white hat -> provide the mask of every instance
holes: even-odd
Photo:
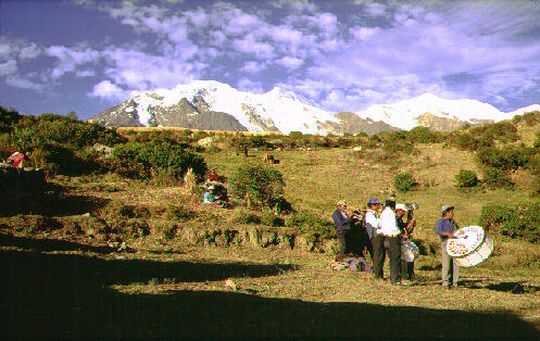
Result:
[[[340,200],[337,202],[337,206],[342,206],[340,205],[347,206],[346,202],[344,201],[346,200]]]
[[[208,190],[213,190],[216,188],[212,185],[208,187]]]
[[[397,204],[395,208],[397,210],[402,210],[406,212],[408,211],[407,207],[403,204],[399,203],[401,204]]]

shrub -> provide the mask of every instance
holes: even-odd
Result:
[[[327,219],[323,218],[313,211],[306,210],[300,212],[288,215],[284,219],[284,225],[287,227],[296,229],[309,237],[317,239],[329,239],[335,236],[335,230],[333,224]]]
[[[284,226],[284,219],[280,217],[275,216],[272,211],[266,210],[265,210],[261,216],[261,224],[267,226],[277,227],[281,227]]]
[[[191,219],[195,217],[196,213],[190,209],[187,205],[181,203],[173,205],[173,204],[168,205],[166,211],[166,217],[170,220],[175,220],[186,221]]]
[[[418,184],[417,182],[411,173],[407,172],[401,172],[396,175],[393,180],[394,187],[397,191],[402,192],[406,192],[414,190],[417,186]]]
[[[406,135],[409,141],[417,143],[421,143],[426,144],[439,142],[441,139],[443,134],[441,133],[435,132],[426,127],[416,127],[408,131]]]
[[[262,207],[266,206],[271,208],[275,202],[283,193],[283,189],[285,182],[281,173],[277,170],[266,165],[253,165],[247,164],[240,167],[230,179],[231,196],[235,199],[241,201],[249,207],[252,206]]]
[[[507,173],[502,170],[494,168],[485,168],[484,171],[483,182],[485,186],[491,189],[505,188],[509,189],[514,187],[514,184],[508,176]]]
[[[150,179],[154,175],[158,174],[162,176],[165,174],[170,177],[176,179],[180,179],[187,172],[188,168],[192,168],[194,173],[201,179],[206,172],[207,167],[203,158],[185,150],[180,146],[170,142],[158,141],[154,141],[143,144],[138,142],[130,142],[126,144],[116,146],[113,150],[113,157],[111,161],[111,167],[114,172],[126,177],[138,179]]]
[[[11,131],[14,124],[19,121],[22,117],[18,112],[4,108],[4,107],[0,106],[0,132],[9,132]]]
[[[534,149],[525,147],[524,144],[516,147],[510,147],[502,149],[492,146],[482,146],[477,153],[477,158],[484,166],[508,170],[514,170],[528,165],[530,159],[533,155]]]
[[[461,188],[471,188],[476,187],[479,183],[479,181],[477,175],[474,171],[466,170],[461,169],[455,176],[456,187]]]
[[[410,154],[415,150],[413,145],[411,141],[409,141],[405,132],[395,132],[387,133],[389,132],[384,132],[380,134],[383,141],[383,150],[389,154],[395,156],[402,153],[406,154]]]
[[[97,124],[79,121],[68,117],[51,114],[45,114],[38,117],[29,116],[25,116],[15,124],[10,138],[12,144],[25,149],[33,149],[42,147],[46,145],[57,144],[69,146],[75,149],[78,149],[98,143],[110,146],[124,141],[122,137],[117,134],[115,130],[103,127]]]
[[[467,131],[456,131],[450,135],[449,140],[450,138],[450,143],[463,150],[474,151],[478,148],[479,141],[475,138],[471,132]]]
[[[246,209],[241,208],[237,210],[236,211],[233,216],[233,221],[240,224],[260,224],[261,220],[260,216]]]
[[[540,209],[540,201],[535,202],[527,202],[521,203],[515,206],[501,205],[495,205],[493,204],[482,207],[481,214],[479,220],[479,224],[489,230],[496,231],[503,235],[513,238],[517,238],[524,239],[530,242],[536,243],[540,243],[540,215],[537,214]]]

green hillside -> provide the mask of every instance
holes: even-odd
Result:
[[[29,164],[45,169],[41,198],[19,196],[29,184],[2,167],[0,185],[4,193],[0,213],[2,269],[6,279],[1,286],[6,336],[29,337],[35,323],[44,325],[42,337],[243,337],[255,334],[264,337],[345,337],[349,336],[402,337],[538,337],[540,333],[540,228],[536,207],[540,207],[540,113],[532,113],[508,122],[465,128],[450,133],[434,132],[421,128],[406,132],[321,137],[298,134],[265,136],[147,129],[119,134],[114,130],[58,116],[22,117],[1,109],[2,156],[22,147],[31,151]],[[389,282],[374,281],[369,273],[331,270],[328,266],[334,260],[337,244],[330,217],[337,201],[345,198],[350,207],[362,210],[370,197],[384,198],[395,192],[398,202],[418,202],[416,241],[422,252],[416,263],[418,282],[413,286],[392,287]],[[462,226],[485,222],[496,248],[489,259],[474,267],[462,269],[462,287],[444,292],[440,287],[440,248],[433,228],[442,204],[455,205],[456,220]],[[297,213],[276,218],[268,205],[233,197],[231,186],[241,164],[278,170],[286,184],[282,192]],[[184,186],[183,175],[191,165],[199,175],[213,168],[229,188],[233,208],[202,208],[202,188]],[[417,182],[413,189],[402,193],[393,183],[397,174],[408,172]],[[463,179],[455,176],[469,170],[480,180],[475,187],[463,187]],[[271,154],[279,163],[262,163]],[[355,322],[345,329],[335,327],[342,323]],[[402,323],[416,326],[403,332]],[[355,324],[360,318],[370,324]]]

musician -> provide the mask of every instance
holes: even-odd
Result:
[[[337,201],[337,208],[333,213],[332,217],[335,227],[340,249],[337,259],[339,261],[341,261],[347,251],[348,234],[349,234],[351,226],[351,217],[346,213],[347,203],[343,200]]]
[[[368,251],[373,261],[374,257],[373,248],[372,242],[376,235],[376,231],[380,226],[380,220],[378,211],[379,211],[381,207],[381,203],[378,198],[371,198],[367,204],[367,209],[364,215],[363,220],[363,224],[365,232],[363,236],[364,237],[363,244]]]
[[[450,281],[452,281],[452,285],[455,289],[458,287],[459,273],[459,264],[451,257],[446,253],[446,246],[448,239],[455,238],[454,233],[459,227],[454,219],[454,206],[444,205],[441,208],[441,218],[439,218],[436,224],[436,233],[440,238],[441,242],[442,266],[442,286],[446,288],[450,288]]]
[[[374,274],[376,279],[382,279],[382,269],[384,265],[385,257],[385,249],[388,249],[390,261],[390,280],[392,285],[401,285],[400,278],[401,242],[401,232],[397,224],[395,209],[396,205],[395,198],[385,200],[385,208],[382,212],[380,226],[377,230],[377,234],[373,241],[374,257]],[[384,245],[386,240],[387,246]]]
[[[405,214],[398,218],[398,224],[402,231],[402,240],[407,240],[412,241],[412,235],[414,231],[416,224],[416,220],[414,217],[414,209],[419,206],[415,203],[406,203],[408,204],[402,205],[404,210],[406,210],[407,218],[406,222],[404,220]],[[414,262],[407,262],[402,259],[401,262],[401,277],[402,281],[408,281],[415,282],[414,266]],[[400,205],[396,205],[396,211]]]

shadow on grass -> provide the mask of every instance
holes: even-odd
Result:
[[[486,289],[503,292],[506,292],[514,294],[518,294],[533,293],[540,292],[540,286],[536,286],[528,284],[521,282],[501,282],[497,283],[491,283],[485,284],[483,283],[471,285],[471,284],[466,287],[476,289]]]
[[[10,246],[24,249],[36,252],[65,251],[80,251],[91,252],[101,254],[106,254],[116,251],[112,248],[107,246],[98,246],[88,245],[70,241],[66,241],[54,239],[35,239],[23,237],[17,237],[6,234],[0,234],[0,246]]]
[[[221,280],[230,277],[256,277],[274,275],[290,270],[290,266],[247,264],[208,264],[181,262],[162,262],[139,260],[105,260],[93,257],[61,254],[44,254],[37,252],[0,251],[1,287],[2,296],[0,307],[4,337],[74,338],[193,337],[231,338],[252,337],[320,337],[326,338],[367,336],[376,337],[462,337],[485,338],[492,336],[503,337],[538,338],[540,333],[530,325],[509,313],[477,313],[409,307],[393,307],[356,303],[315,303],[289,299],[266,298],[230,292],[206,291],[176,291],[169,295],[130,295],[111,290],[110,285],[154,281],[172,277],[177,281],[196,281]]]
[[[37,199],[19,200],[15,201],[4,198],[0,199],[0,216],[12,216],[20,214],[28,214],[50,216],[55,216],[78,215],[97,210],[107,205],[110,200],[103,198],[91,196],[69,195],[55,195],[45,195]]]

